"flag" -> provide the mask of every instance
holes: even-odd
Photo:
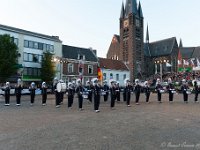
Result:
[[[172,67],[172,65],[171,64],[167,62],[166,65],[166,67]]]
[[[183,59],[183,63],[185,66],[189,66],[189,62],[188,61]]]
[[[194,67],[195,66],[194,62],[195,58],[191,58],[190,61],[191,67]]]
[[[178,56],[178,66],[180,67],[182,64],[182,56],[180,51],[179,49]]]
[[[197,62],[197,67],[200,67],[200,62],[198,58],[196,58]]]

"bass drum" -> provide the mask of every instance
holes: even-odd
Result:
[[[57,86],[57,88],[56,88],[58,92],[66,92],[67,88],[67,87],[66,83],[58,83]]]

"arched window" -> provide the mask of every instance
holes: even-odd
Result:
[[[110,79],[113,79],[113,75],[114,74],[110,73]]]

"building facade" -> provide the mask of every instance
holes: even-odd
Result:
[[[124,61],[130,69],[131,75],[130,77],[132,81],[135,77],[139,77],[141,76],[141,72],[143,69],[144,60],[144,56],[143,45],[144,45],[143,40],[143,14],[141,4],[137,5],[137,1],[135,0],[127,0],[125,6],[122,4],[120,19],[120,33],[119,37],[120,41],[120,49],[118,53],[117,51],[118,56],[116,56],[118,59]],[[107,58],[112,58],[114,57],[110,52],[110,48],[107,54]],[[112,50],[112,46],[110,46],[111,48]]]
[[[41,65],[42,60],[44,52],[49,52],[53,54],[55,56],[61,57],[62,55],[62,41],[56,36],[50,36],[42,34],[24,30],[17,28],[12,27],[3,25],[0,25],[0,34],[7,34],[14,38],[14,42],[18,47],[19,58],[18,56],[18,63],[20,67],[16,76],[16,78],[22,78],[23,81],[41,81],[40,77]],[[61,70],[56,70],[58,78],[61,74]],[[60,67],[54,66],[57,68],[62,68]]]
[[[97,77],[98,59],[96,55],[96,51],[89,48],[82,48],[65,45],[63,45],[62,49],[63,55],[62,59],[63,59],[65,63],[63,63],[63,72],[62,79],[67,82],[70,82],[75,81],[78,79],[82,79],[82,83],[84,84],[88,81],[91,81],[92,78],[96,78]]]
[[[124,86],[124,80],[127,78],[131,79],[130,78],[130,72],[127,65],[122,61],[110,59],[104,58],[99,58],[99,63],[100,67],[103,77],[103,81],[107,81],[109,83],[110,80],[114,80],[118,82],[119,82],[120,86]]]

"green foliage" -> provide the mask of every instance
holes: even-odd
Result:
[[[52,61],[52,54],[50,53],[44,53],[43,59],[42,61],[41,76],[42,81],[51,82],[52,82],[55,75],[55,71],[53,62]]]
[[[14,43],[14,39],[12,38],[8,35],[0,35],[0,82],[4,82],[11,76],[17,72],[17,61],[18,53],[17,49],[18,49],[17,45]]]

